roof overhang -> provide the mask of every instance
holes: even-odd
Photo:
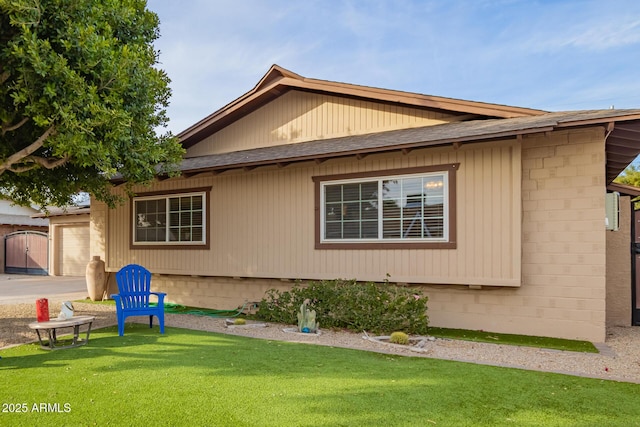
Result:
[[[612,182],[607,187],[607,191],[612,192],[617,192],[625,196],[630,196],[633,198],[640,196],[640,187],[637,187],[629,185]]]
[[[640,120],[626,121],[612,122],[607,125],[606,151],[607,173],[606,178],[608,183],[614,180],[640,153]]]
[[[92,212],[90,206],[69,206],[67,207],[49,207],[47,212],[43,212],[32,215],[32,218],[45,218],[61,216],[67,216],[89,214]]]
[[[0,224],[6,225],[27,226],[48,227],[49,223],[48,219],[39,218],[35,218],[32,216],[19,215],[9,214],[0,214]]]
[[[352,156],[362,158],[370,154],[399,151],[405,154],[415,149],[451,145],[455,147],[464,144],[485,142],[515,138],[521,138],[526,135],[544,133],[575,128],[601,126],[605,132],[606,174],[608,184],[633,161],[640,152],[640,110],[597,110],[553,113],[536,116],[505,119],[479,120],[413,128],[274,146],[183,159],[180,169],[186,177],[208,172],[219,173],[233,169],[251,170],[258,167],[275,165],[282,167],[295,162],[312,161],[320,163],[329,159]]]

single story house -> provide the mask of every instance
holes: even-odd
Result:
[[[632,324],[631,256],[629,246],[607,245],[611,235],[621,235],[605,229],[607,185],[640,153],[640,109],[554,112],[432,96],[307,78],[274,65],[252,90],[177,135],[186,151],[179,178],[160,177],[149,187],[136,187],[136,195],[114,210],[94,200],[91,211],[91,255],[100,255],[111,273],[129,263],[141,263],[154,273],[153,288],[166,292],[171,302],[201,307],[232,308],[246,301],[259,301],[269,288],[289,289],[296,280],[349,279],[396,282],[421,289],[429,298],[429,315],[432,326],[604,341],[608,321]],[[613,276],[614,262],[624,261],[629,277]],[[625,288],[622,295],[608,290]],[[116,191],[124,193],[116,179]]]

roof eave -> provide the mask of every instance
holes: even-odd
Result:
[[[321,162],[332,158],[354,156],[360,157],[371,154],[401,150],[406,152],[414,149],[441,146],[452,144],[461,144],[472,143],[509,138],[517,138],[531,134],[551,132],[555,130],[596,126],[601,126],[605,129],[606,135],[607,174],[606,179],[608,184],[633,160],[640,150],[640,135],[630,143],[629,147],[621,147],[613,142],[617,141],[615,132],[627,131],[631,127],[640,130],[640,114],[636,110],[627,114],[623,111],[617,111],[610,114],[606,113],[601,117],[589,117],[585,119],[578,117],[571,119],[558,116],[558,120],[554,120],[556,114],[552,113],[550,119],[546,121],[543,116],[530,125],[523,123],[522,127],[505,131],[468,134],[466,135],[406,143],[397,143],[363,149],[346,150],[317,154],[253,161],[227,163],[210,167],[187,169],[183,169],[183,173],[190,175],[205,172],[217,172],[243,168],[248,169],[270,165],[288,164],[296,162],[307,161]],[[479,121],[479,123],[487,124],[491,121]],[[444,124],[438,126],[451,126]],[[315,143],[310,141],[306,143]]]
[[[210,172],[219,173],[231,170],[238,169],[252,170],[259,167],[272,166],[283,167],[293,163],[314,161],[318,164],[328,160],[355,156],[361,159],[369,155],[390,152],[402,152],[406,154],[411,151],[418,149],[439,147],[456,144],[464,144],[485,142],[489,140],[495,141],[518,137],[523,135],[547,132],[552,131],[552,127],[546,128],[538,128],[530,130],[523,130],[515,132],[507,132],[475,136],[462,139],[460,138],[448,138],[434,141],[411,143],[367,149],[344,150],[338,152],[289,157],[276,160],[268,160],[241,162],[216,166],[190,169],[183,169],[182,172],[187,178],[198,174]]]
[[[607,185],[607,190],[611,192],[617,192],[621,194],[621,195],[630,196],[635,198],[640,196],[640,187],[614,182]]]

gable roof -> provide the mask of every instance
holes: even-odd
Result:
[[[369,154],[401,150],[405,153],[414,149],[420,148],[487,141],[570,128],[598,125],[603,126],[607,131],[606,146],[606,175],[608,184],[640,153],[640,109],[632,110],[595,110],[549,113],[535,116],[506,119],[479,120],[459,122],[328,139],[266,147],[183,159],[180,169],[186,177],[210,171],[217,173],[232,169],[244,168],[248,170],[261,166],[273,165],[284,166],[293,162],[308,161],[321,162],[330,158],[353,156],[363,157]]]
[[[233,169],[251,170],[262,166],[275,165],[282,167],[294,162],[313,161],[320,163],[331,158],[354,156],[361,158],[369,154],[396,151],[408,152],[420,148],[499,140],[531,134],[591,126],[601,126],[605,129],[606,184],[610,184],[640,153],[640,109],[616,110],[592,110],[552,112],[430,96],[305,78],[274,64],[253,90],[180,133],[181,142],[187,147],[269,102],[286,91],[294,88],[374,100],[448,111],[460,113],[461,120],[442,124],[294,143],[187,158],[183,159],[179,169],[187,177],[203,173],[219,173]],[[118,175],[111,179],[114,184],[123,183],[122,177]]]
[[[291,90],[298,90],[322,94],[327,94],[419,108],[457,113],[467,119],[528,117],[544,114],[544,111],[517,107],[433,96],[322,80],[303,77],[277,65],[273,65],[253,89],[180,133],[178,137],[185,148],[189,147],[287,92]]]

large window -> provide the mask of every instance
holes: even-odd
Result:
[[[324,177],[315,177],[317,196],[317,248],[370,247],[418,247],[455,247],[455,174],[457,164],[434,167],[415,168],[376,173],[369,173]]]
[[[201,246],[207,244],[207,212],[206,207],[207,191],[192,191],[194,192],[165,195],[144,195],[133,199],[133,246],[148,245],[194,245]]]

